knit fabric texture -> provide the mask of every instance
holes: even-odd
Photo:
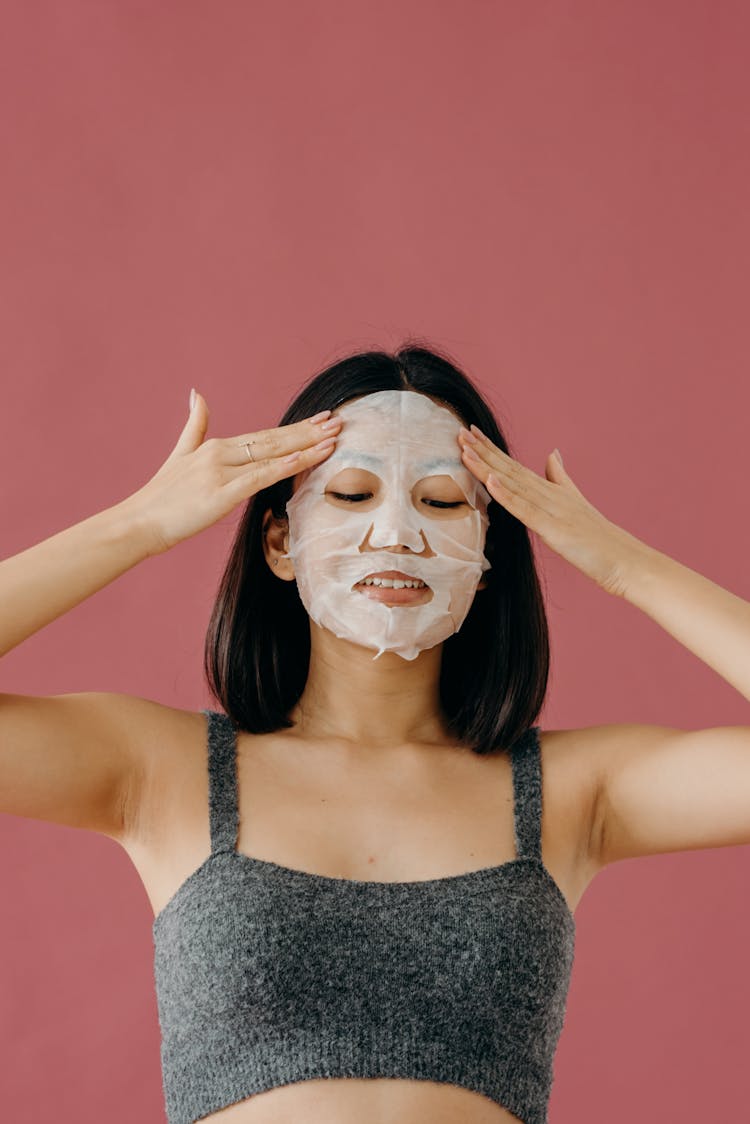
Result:
[[[562,892],[541,860],[541,761],[537,727],[530,727],[511,747],[516,857],[497,866],[424,881],[382,883],[318,875],[247,856],[235,849],[239,830],[235,727],[226,714],[204,709],[207,720],[211,854],[181,885],[153,921],[154,968],[161,1043],[163,1087],[168,1124],[188,1124],[261,1091],[314,1078],[405,1078],[452,1084],[485,1095],[528,1124],[545,1124],[553,1077],[553,1059],[563,1025],[574,954],[575,921]]]

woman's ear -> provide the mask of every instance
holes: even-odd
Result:
[[[288,551],[289,541],[288,521],[286,516],[280,518],[275,516],[270,508],[264,513],[263,524],[263,547],[266,560],[273,573],[283,580],[293,581],[295,576],[293,563],[291,559],[283,557]]]

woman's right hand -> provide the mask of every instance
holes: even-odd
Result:
[[[125,502],[135,511],[150,544],[149,554],[160,554],[215,523],[259,491],[280,480],[323,462],[332,450],[341,427],[341,418],[330,417],[337,424],[326,432],[309,419],[280,427],[242,434],[237,437],[204,439],[210,414],[203,397],[196,392],[195,401],[177,444],[157,473]],[[243,442],[250,442],[254,461],[250,461]],[[288,457],[296,453],[296,459],[290,463]]]

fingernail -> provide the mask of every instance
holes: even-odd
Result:
[[[554,453],[562,466],[564,467],[564,465],[562,457],[558,449],[554,448]]]
[[[470,428],[472,432],[476,434],[485,440],[489,440],[484,433],[480,430],[478,426],[472,424]]]
[[[321,431],[330,431],[334,429],[341,424],[341,419],[338,417],[334,417],[327,421],[319,427]]]
[[[331,410],[327,410],[319,413],[309,419],[308,419],[311,423],[316,424],[325,420],[331,415],[332,411]]]
[[[189,407],[190,413],[194,406],[196,398],[196,393],[194,388],[191,388],[189,400]]]

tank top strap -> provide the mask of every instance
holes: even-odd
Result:
[[[210,831],[211,839],[211,853],[235,850],[239,824],[236,749],[236,733],[233,722],[226,714],[205,708],[202,713],[207,716],[207,724]]]
[[[514,796],[514,819],[516,850],[517,857],[541,859],[541,824],[542,804],[541,759],[537,725],[529,728],[516,740],[511,749],[511,756]]]

